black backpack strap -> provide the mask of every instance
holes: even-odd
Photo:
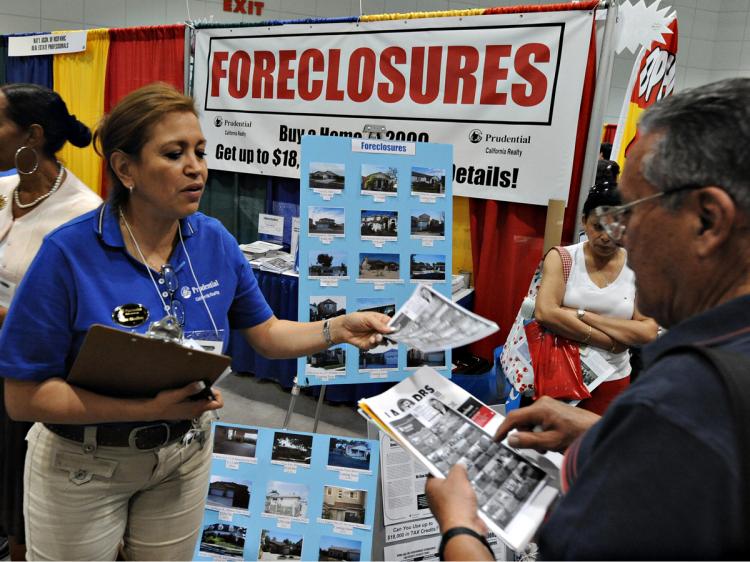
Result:
[[[745,529],[750,530],[750,356],[731,351],[703,346],[686,345],[673,348],[658,357],[658,359],[677,353],[692,353],[701,357],[712,364],[716,371],[720,376],[728,392],[736,432],[741,465],[740,479],[743,484],[743,500],[742,504],[744,511]],[[740,546],[742,552],[733,554],[740,555],[740,559],[747,559],[750,554],[750,536],[746,536],[744,544]]]

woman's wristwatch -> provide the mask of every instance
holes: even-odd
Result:
[[[492,559],[495,560],[494,553],[489,543],[485,537],[479,533],[467,527],[453,527],[442,534],[442,536],[439,548],[438,554],[441,561],[445,560],[444,555],[445,548],[448,542],[455,536],[463,534],[470,535],[482,543],[488,550]]]

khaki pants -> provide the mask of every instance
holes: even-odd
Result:
[[[205,420],[206,443],[202,445],[197,438],[185,446],[181,440],[158,449],[143,451],[122,447],[99,447],[93,453],[84,454],[82,444],[59,437],[37,422],[27,434],[28,447],[24,478],[24,511],[28,560],[115,560],[121,542],[128,560],[192,560],[195,545],[200,531],[209,480],[212,447],[209,438],[209,422]]]

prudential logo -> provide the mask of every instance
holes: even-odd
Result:
[[[217,128],[222,126],[224,122],[221,116],[217,116],[214,120],[214,124]]]
[[[469,138],[470,142],[475,144],[480,142],[483,138],[483,134],[481,130],[477,129],[472,129],[469,134]]]

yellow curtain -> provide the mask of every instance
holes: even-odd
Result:
[[[66,102],[70,113],[75,114],[78,119],[94,130],[103,113],[105,80],[109,43],[109,31],[105,29],[88,30],[86,51],[80,53],[60,54],[53,57],[54,88]],[[84,183],[97,193],[101,192],[102,169],[101,160],[91,146],[81,149],[67,143],[59,154],[62,161]]]
[[[484,15],[485,8],[470,8],[472,9],[425,12],[397,13],[391,13],[363,15],[359,18],[361,22],[384,21],[404,19],[432,18],[441,17],[462,17]]]
[[[472,251],[470,225],[470,221],[469,198],[460,196],[453,196],[453,261],[452,270],[454,275],[461,271],[473,271]]]

